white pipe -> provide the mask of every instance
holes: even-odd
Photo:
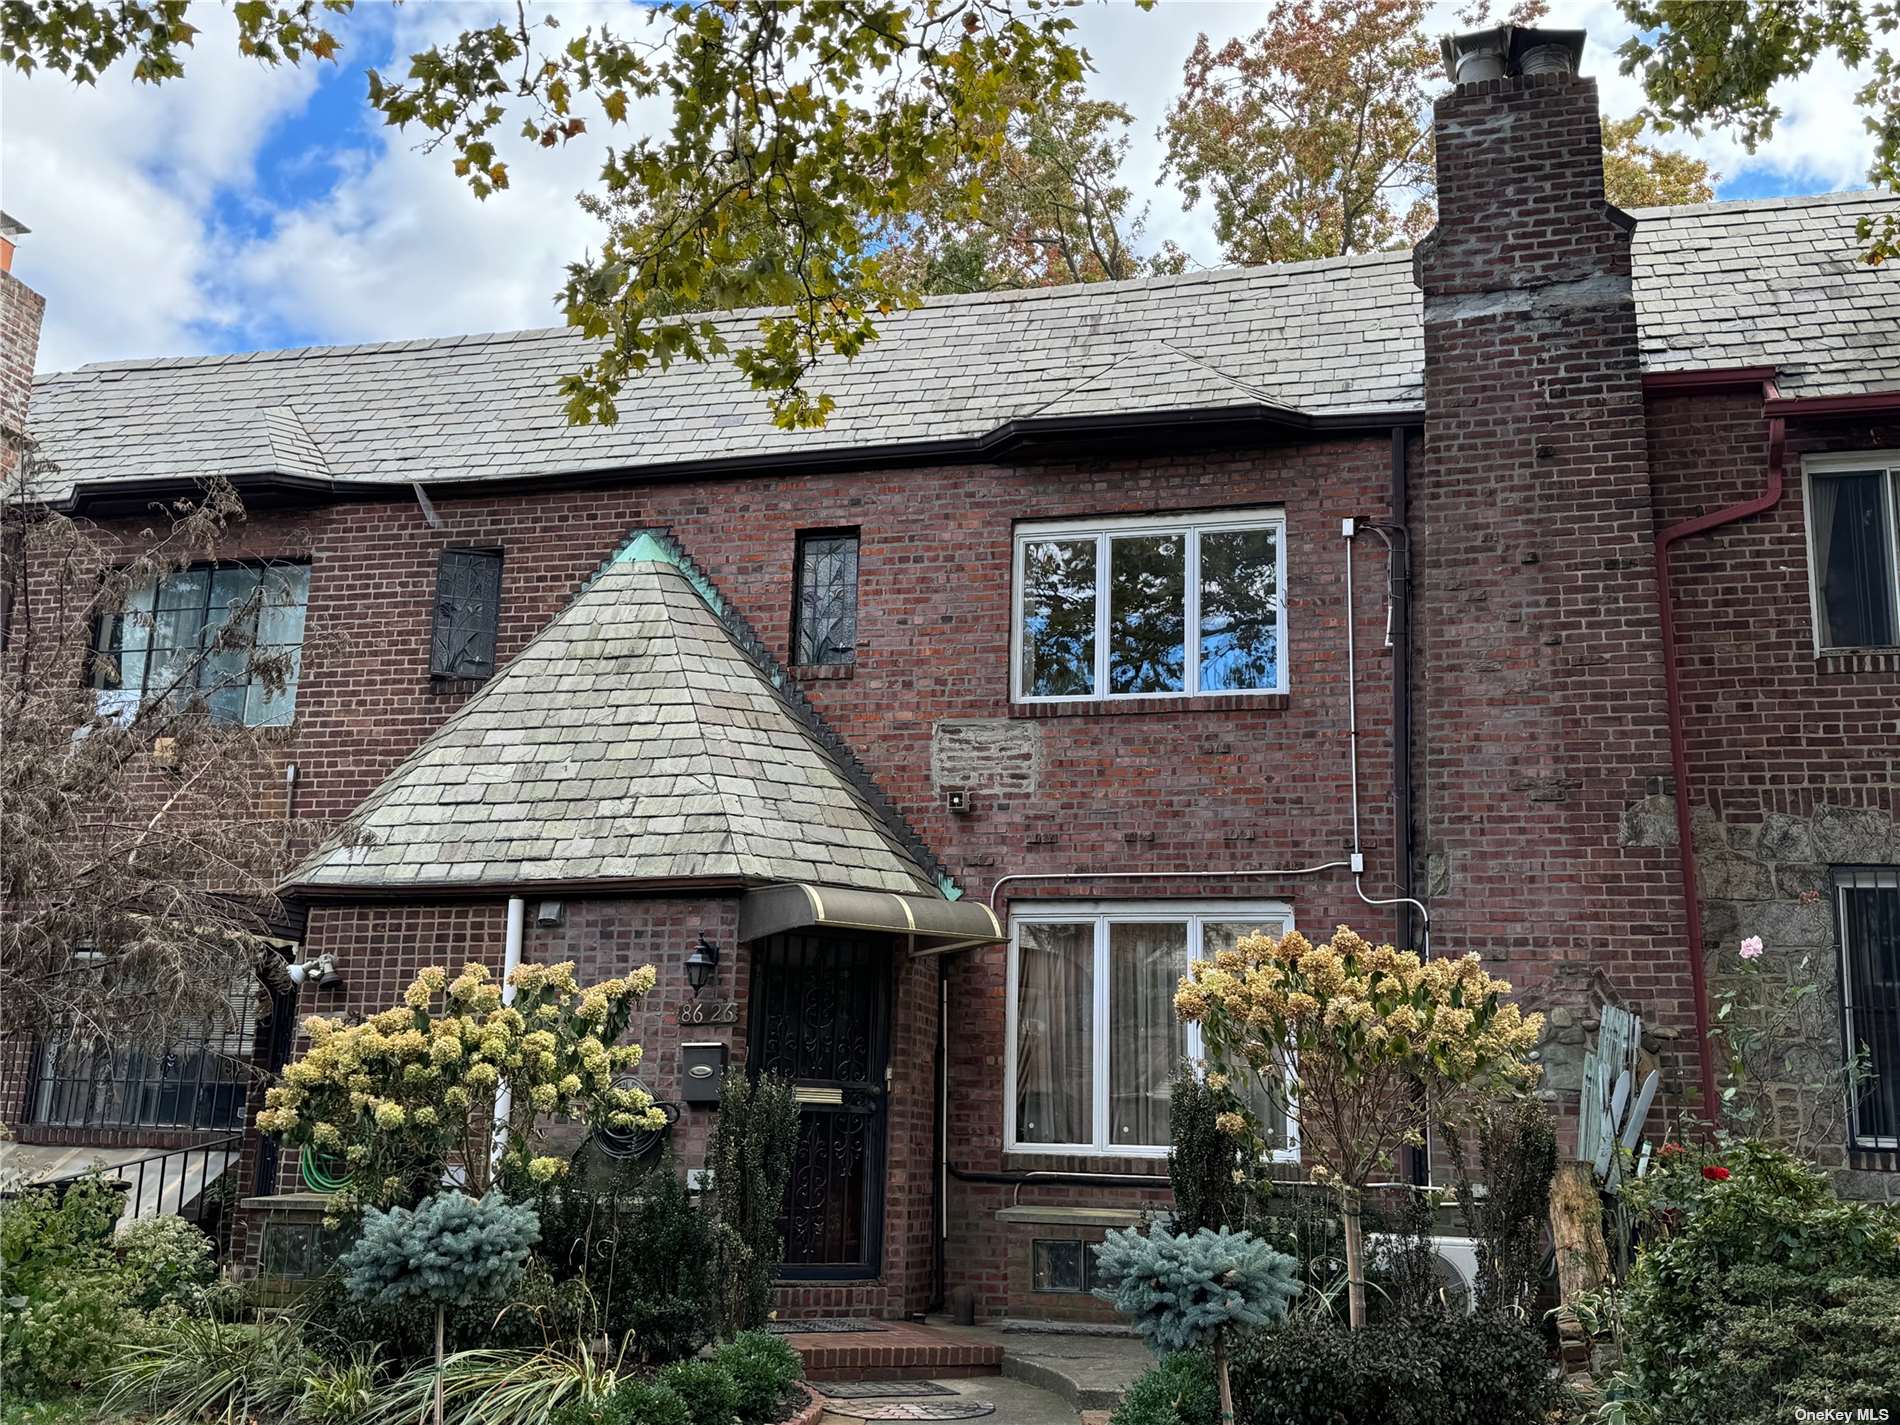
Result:
[[[511,1005],[515,997],[515,988],[511,981],[512,974],[521,965],[525,912],[525,897],[511,897],[508,901],[503,956],[502,981],[502,1002],[504,1006]],[[494,1106],[494,1126],[491,1140],[490,1163],[491,1183],[506,1146],[508,1123],[512,1108],[512,1094],[504,1078],[497,1088]]]
[[[1299,868],[1260,868],[1232,870],[1102,872],[1021,873],[1003,876],[994,883],[990,903],[992,911],[996,910],[1002,887],[1013,882],[1021,882],[1190,879],[1201,880],[1247,879],[1269,879],[1315,874],[1326,870],[1350,867],[1351,861],[1334,860]]]

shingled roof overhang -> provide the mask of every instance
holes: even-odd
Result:
[[[1291,439],[1361,434],[1422,426],[1424,412],[1418,408],[1309,413],[1265,402],[1178,409],[1142,409],[1071,416],[1011,418],[980,437],[732,456],[545,474],[462,478],[452,482],[337,480],[265,470],[222,475],[253,509],[413,499],[417,487],[453,497],[491,497],[538,491],[602,488],[638,482],[826,473],[834,471],[987,463],[1010,458],[1057,459],[1112,450],[1127,456],[1160,446],[1272,445]],[[203,481],[193,478],[146,478],[84,482],[52,506],[65,512],[99,515],[128,512],[201,492]]]
[[[791,886],[800,915],[774,914],[772,923],[890,931],[930,945],[985,943],[997,936],[988,908],[949,909],[962,894],[915,833],[726,600],[664,530],[635,530],[540,634],[447,720],[366,799],[348,826],[292,872],[283,890],[302,900],[410,899],[504,894],[722,892]],[[802,912],[830,903],[838,914]]]

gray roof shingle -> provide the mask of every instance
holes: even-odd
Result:
[[[853,361],[823,364],[814,379],[839,402],[827,428],[799,433],[774,428],[762,398],[728,364],[680,362],[627,384],[615,427],[570,427],[555,384],[584,361],[589,346],[566,328],[193,359],[102,363],[36,381],[29,424],[68,482],[285,473],[351,482],[434,481],[644,470],[739,456],[802,458],[874,446],[980,438],[1014,418],[1269,404],[1321,416],[1417,410],[1422,402],[1420,301],[1404,251],[1253,269],[1222,269],[1173,278],[937,299],[881,321],[882,336]],[[1900,263],[1872,269],[1857,261],[1856,220],[1900,203],[1896,195],[1864,193],[1637,211],[1634,253],[1643,363],[1650,372],[1761,364],[1780,367],[1783,395],[1821,397],[1900,385]],[[757,314],[723,317],[740,337]]]
[[[939,885],[737,643],[669,552],[644,532],[631,537],[545,630],[405,760],[357,810],[350,835],[328,843],[288,877],[287,887],[304,891],[492,886],[581,881],[784,881],[941,897]]]

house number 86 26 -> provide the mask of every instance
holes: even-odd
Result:
[[[718,1001],[712,1002],[694,1001],[681,1006],[677,1021],[683,1025],[730,1025],[738,1022],[738,1001]]]

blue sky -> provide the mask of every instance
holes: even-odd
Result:
[[[412,138],[381,127],[363,104],[366,66],[400,70],[407,54],[463,28],[515,13],[488,0],[414,0],[400,8],[365,0],[341,23],[341,64],[268,72],[234,54],[230,16],[216,3],[194,7],[202,31],[184,81],[153,89],[110,72],[94,90],[79,90],[54,75],[0,79],[0,203],[34,230],[22,243],[15,272],[49,298],[40,369],[53,371],[96,360],[417,337],[558,323],[553,300],[567,262],[597,240],[597,229],[572,199],[597,173],[604,139],[593,133],[562,151],[509,154],[513,188],[482,204],[449,173],[447,153],[418,153]],[[1173,240],[1204,263],[1219,260],[1206,210],[1184,212],[1173,189],[1155,187],[1163,151],[1154,134],[1197,33],[1243,34],[1262,22],[1264,4],[1161,0],[1153,11],[1097,0],[1075,12],[1097,68],[1091,89],[1127,105],[1137,117],[1125,179],[1151,204],[1145,244]],[[1746,198],[1828,191],[1860,184],[1872,145],[1853,110],[1847,74],[1824,71],[1788,91],[1780,134],[1753,156],[1720,134],[1666,140],[1709,158],[1723,175],[1720,197]],[[1635,82],[1617,74],[1613,50],[1627,30],[1610,0],[1558,7],[1549,23],[1587,28],[1592,38],[1585,69],[1600,79],[1606,113],[1626,115],[1641,103]],[[570,28],[588,22],[640,23],[628,0],[560,0],[538,7]],[[1439,28],[1457,28],[1446,5]]]

